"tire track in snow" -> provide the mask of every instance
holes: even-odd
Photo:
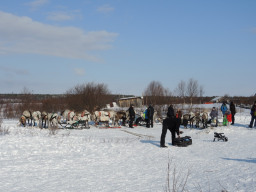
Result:
[[[149,139],[152,139],[156,137],[149,135],[140,134],[125,130],[120,130],[129,134],[131,134],[140,138],[144,138],[145,137]]]

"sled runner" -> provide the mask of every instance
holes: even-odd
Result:
[[[174,139],[173,144],[173,145],[181,147],[187,147],[188,145],[192,145],[192,140],[190,136],[183,136],[185,137],[176,138]]]
[[[95,127],[100,129],[104,129],[117,128],[121,128],[121,126],[119,125],[114,124],[110,121],[112,123],[106,122],[100,122],[97,124],[95,124]]]
[[[217,141],[221,140],[225,142],[229,141],[228,140],[228,138],[223,134],[225,133],[220,133],[214,132],[214,138],[213,143],[215,140],[219,140]]]
[[[88,125],[87,121],[83,120],[80,120],[76,121],[68,121],[65,123],[58,123],[60,124],[62,128],[69,129],[90,129],[89,125]]]
[[[116,128],[121,128],[121,126],[112,126],[114,127],[110,126],[98,126],[98,128],[103,129],[108,129],[113,128],[111,129]]]

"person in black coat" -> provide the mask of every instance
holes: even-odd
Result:
[[[174,116],[174,110],[172,105],[171,104],[168,108],[167,113],[167,117],[171,117]]]
[[[131,104],[128,110],[129,114],[129,127],[132,128],[133,128],[133,123],[135,119],[135,115],[134,106],[135,105]]]
[[[152,129],[153,127],[153,123],[154,109],[152,105],[149,105],[148,109],[147,110],[147,116],[148,118],[146,126],[148,128],[150,128],[150,125]]]
[[[233,102],[232,100],[230,104],[230,109],[232,117],[232,121],[231,125],[234,125],[235,117],[234,117],[236,113],[236,108],[234,103]]]
[[[172,145],[176,145],[174,144],[174,140],[176,137],[176,132],[178,136],[180,135],[179,128],[179,126],[177,126],[177,120],[174,114],[174,110],[172,106],[169,106],[167,116],[168,117],[164,119],[162,127],[162,131],[160,141],[160,147],[164,148],[168,147],[165,144],[165,139],[167,131],[168,128],[171,133],[172,137]]]
[[[251,113],[251,119],[249,127],[252,128],[254,120],[256,120],[256,101],[255,101],[251,109],[250,115]],[[256,121],[254,125],[255,127],[256,123]]]

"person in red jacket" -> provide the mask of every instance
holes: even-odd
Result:
[[[181,124],[182,112],[179,108],[176,113],[176,129],[178,133],[179,131],[180,126]]]

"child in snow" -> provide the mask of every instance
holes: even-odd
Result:
[[[231,112],[230,111],[226,111],[226,113],[224,115],[223,120],[223,124],[224,126],[228,126],[231,121],[232,123],[232,119]]]

